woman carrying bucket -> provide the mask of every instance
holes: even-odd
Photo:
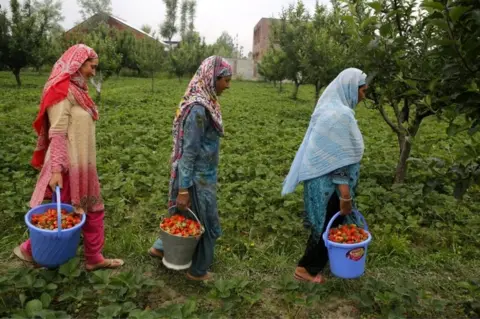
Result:
[[[224,132],[222,119],[222,115],[218,98],[224,90],[229,88],[232,74],[232,68],[226,60],[217,56],[212,56],[203,61],[189,85],[177,111],[173,126],[173,148],[169,192],[169,207],[177,206],[177,209],[181,211],[191,207],[204,227],[205,231],[198,244],[194,253],[191,266],[187,273],[187,278],[191,280],[209,280],[213,276],[207,271],[213,261],[215,241],[221,234],[220,223],[217,208],[216,189],[219,154],[219,141]],[[148,252],[152,257],[163,258],[163,242],[159,238]]]
[[[52,197],[52,191],[57,185],[62,189],[61,198],[62,203],[71,203],[75,208],[77,213],[86,213],[86,221],[82,229],[86,267],[88,271],[103,268],[116,268],[123,265],[123,260],[117,259],[105,259],[102,254],[104,242],[104,206],[100,192],[100,186],[96,166],[95,123],[99,118],[97,107],[88,94],[87,80],[94,76],[99,62],[98,57],[93,49],[82,44],[78,44],[69,48],[55,64],[43,91],[39,113],[33,125],[38,135],[37,144],[31,164],[41,172],[30,202],[32,208],[41,204],[44,200]],[[33,262],[31,241],[28,240],[14,249],[14,254],[24,261]]]
[[[328,253],[322,234],[331,218],[339,211],[344,217],[338,218],[333,222],[334,227],[345,221],[358,224],[357,218],[351,215],[354,205],[355,189],[359,178],[360,162],[363,156],[364,146],[362,135],[358,127],[354,110],[357,104],[365,98],[366,82],[366,75],[360,70],[351,68],[343,71],[330,83],[321,96],[312,115],[309,126],[283,185],[282,195],[293,192],[299,182],[304,182],[304,197],[305,209],[312,229],[304,255],[300,260],[295,271],[294,276],[296,280],[318,283],[323,283],[324,279],[321,273],[328,261]]]

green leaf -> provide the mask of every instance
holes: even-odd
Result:
[[[391,34],[392,30],[392,24],[390,23],[389,23],[382,25],[380,28],[380,32],[381,36],[385,37]]]
[[[452,46],[456,45],[457,42],[455,40],[445,39],[435,39],[431,41],[436,45],[447,46]]]
[[[382,4],[379,2],[369,2],[371,3],[367,3],[367,5],[374,9],[377,12],[375,13],[379,13],[382,9]]]
[[[453,136],[457,133],[460,128],[460,126],[456,124],[452,123],[451,122],[447,129],[447,133],[449,136]]]
[[[353,16],[349,15],[351,16],[343,16],[340,18],[351,25],[355,25],[355,21]]]
[[[371,24],[375,24],[377,22],[377,18],[375,16],[371,16],[373,17],[370,17],[366,19],[361,23],[360,28],[361,29],[363,30],[364,29],[371,25]]]
[[[461,6],[458,6],[451,8],[449,11],[450,18],[455,22],[458,21],[461,16],[471,8],[469,7]]]
[[[429,24],[439,27],[439,28],[444,30],[447,31],[449,30],[448,25],[446,21],[442,19],[431,19],[429,22]]]
[[[44,309],[48,308],[50,306],[52,299],[52,298],[49,294],[44,292],[41,296],[40,299],[42,303]]]
[[[445,9],[444,5],[438,2],[427,2],[425,1],[422,5],[423,8],[428,8],[440,11],[443,11]]]
[[[100,318],[111,318],[115,317],[119,315],[122,309],[122,308],[120,305],[116,304],[112,304],[104,307],[100,307],[97,309],[97,313],[102,317]]]
[[[68,278],[75,278],[80,276],[81,275],[81,271],[79,266],[80,262],[78,258],[73,258],[65,264],[62,265],[59,270],[59,273],[63,275]]]
[[[35,288],[44,288],[46,284],[46,281],[44,279],[40,278],[36,280],[33,286]]]
[[[197,307],[195,300],[188,300],[183,307],[183,314],[185,317],[190,316],[194,313]]]
[[[26,312],[29,317],[33,317],[37,314],[43,309],[41,300],[35,299],[28,302],[27,303],[25,307]]]
[[[55,290],[59,287],[57,285],[53,283],[49,283],[45,288],[47,290]]]
[[[22,308],[23,307],[27,298],[25,294],[24,293],[20,293],[22,294],[19,294],[19,297]]]

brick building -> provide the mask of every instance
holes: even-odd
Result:
[[[257,65],[261,60],[264,55],[267,51],[270,46],[270,37],[272,25],[275,21],[279,21],[278,19],[268,18],[261,18],[254,28],[253,41],[253,51],[252,49],[254,64],[254,77],[257,77]]]

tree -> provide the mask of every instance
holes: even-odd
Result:
[[[273,32],[272,35],[272,43],[280,48],[286,55],[285,67],[286,77],[294,82],[295,86],[295,89],[292,95],[292,98],[296,99],[297,97],[299,86],[303,83],[301,58],[305,49],[304,46],[307,35],[307,31],[310,17],[301,0],[295,5],[291,5],[285,10],[281,14],[280,22],[272,25]]]
[[[151,34],[152,30],[152,27],[150,25],[146,24],[144,24],[143,26],[142,24],[141,30],[144,32],[148,34]]]
[[[472,136],[472,142],[465,142],[456,153],[458,154],[453,165],[447,170],[447,177],[455,182],[455,196],[460,199],[472,184],[480,185],[480,145],[478,139],[474,138],[480,129],[480,92],[479,88],[480,74],[480,2],[471,0],[437,1],[424,1],[423,6],[428,13],[425,22],[436,29],[436,37],[431,54],[439,57],[441,73],[438,78],[431,79],[426,96],[430,100],[443,110],[442,114],[450,124],[446,132],[451,135],[466,131]]]
[[[234,40],[226,31],[223,31],[219,38],[216,41],[213,46],[216,55],[222,56],[225,57],[230,57],[232,58],[236,56],[235,52],[236,50]]]
[[[171,51],[169,57],[169,70],[170,74],[175,75],[179,80],[186,75],[192,75],[195,73],[202,61],[213,53],[211,49],[199,35],[200,34],[193,32],[195,33],[189,35],[185,40],[180,43],[178,47]]]
[[[286,77],[286,72],[285,68],[286,62],[286,54],[282,51],[278,49],[272,48],[267,51],[267,52],[262,59],[261,63],[257,64],[259,74],[265,78],[265,80],[273,82],[275,86],[278,81],[279,83],[279,92],[282,92],[282,82]]]
[[[374,105],[379,111],[385,121],[397,136],[399,148],[399,158],[394,177],[394,183],[403,183],[407,175],[408,163],[413,143],[424,119],[428,117],[442,112],[443,106],[439,104],[437,98],[428,93],[441,76],[442,62],[437,55],[433,54],[438,38],[434,27],[424,23],[425,11],[418,8],[415,0],[386,0],[381,3],[377,2],[367,3],[372,9],[366,9],[362,7],[350,7],[349,14],[343,17],[349,27],[352,44],[350,54],[356,58],[364,72],[374,76],[371,83]],[[391,108],[391,112],[387,112],[387,108]],[[361,1],[357,4],[362,5]]]
[[[181,4],[180,26],[180,34],[182,39],[186,37],[185,36],[187,31],[187,19],[189,3],[189,0],[183,0]]]
[[[39,47],[32,54],[32,64],[38,72],[42,66],[48,64],[53,64],[60,55],[62,50],[60,42],[57,39],[61,36],[63,29],[59,23],[65,19],[62,15],[62,4],[60,1],[50,0],[46,0],[42,1],[35,1],[34,8],[39,20],[44,22],[45,31],[40,41]]]
[[[104,13],[111,14],[112,10],[111,0],[77,0],[77,4],[81,7],[80,13],[82,17],[83,21],[94,15],[98,13]]]
[[[10,23],[7,17],[7,13],[5,9],[1,9],[1,5],[0,7],[0,70],[6,67],[7,65],[7,60],[9,56],[9,50],[8,45],[10,37],[9,31],[10,27]]]
[[[3,23],[2,30],[7,25],[7,32],[2,31],[2,45],[5,46],[2,56],[3,62],[11,70],[15,77],[18,86],[21,86],[20,73],[21,69],[33,63],[38,52],[41,47],[50,19],[48,15],[44,15],[40,19],[40,15],[36,13],[30,0],[26,0],[21,7],[19,0],[11,0],[10,3],[12,17],[9,23]],[[5,13],[2,19],[5,19]]]
[[[192,35],[195,30],[194,23],[196,11],[196,1],[194,0],[189,0],[188,3],[188,32]]]
[[[122,57],[121,62],[115,72],[118,77],[122,68],[126,68],[140,72],[140,69],[136,57],[135,51],[137,42],[140,41],[135,38],[132,33],[126,30],[119,31],[117,30],[110,30],[115,32],[115,36],[116,52]]]
[[[135,50],[135,58],[141,71],[146,72],[150,75],[152,82],[152,92],[154,92],[154,81],[155,73],[161,68],[165,55],[165,50],[162,44],[157,40],[155,40],[148,38],[137,40]]]
[[[117,45],[114,33],[117,30],[113,30],[105,24],[100,24],[96,29],[91,31],[84,39],[84,43],[94,49],[100,58],[96,78],[91,80],[96,90],[97,95],[96,97],[97,101],[101,101],[101,91],[103,83],[113,74],[117,71],[122,61],[122,54],[117,51]]]
[[[303,72],[305,76],[305,81],[315,86],[315,101],[319,99],[320,90],[325,86],[340,72],[345,65],[346,58],[345,51],[335,37],[332,37],[332,32],[334,22],[333,13],[329,13],[324,5],[322,6],[317,3],[312,21],[308,25],[304,44],[305,48],[300,59]]]
[[[166,6],[166,11],[165,20],[160,29],[160,33],[162,37],[170,42],[178,30],[177,31],[176,21],[178,4],[178,0],[163,0]]]

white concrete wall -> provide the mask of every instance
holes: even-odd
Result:
[[[226,58],[226,59],[231,65],[233,69],[233,79],[252,80],[256,80],[254,77],[254,61],[251,59],[240,59]]]

